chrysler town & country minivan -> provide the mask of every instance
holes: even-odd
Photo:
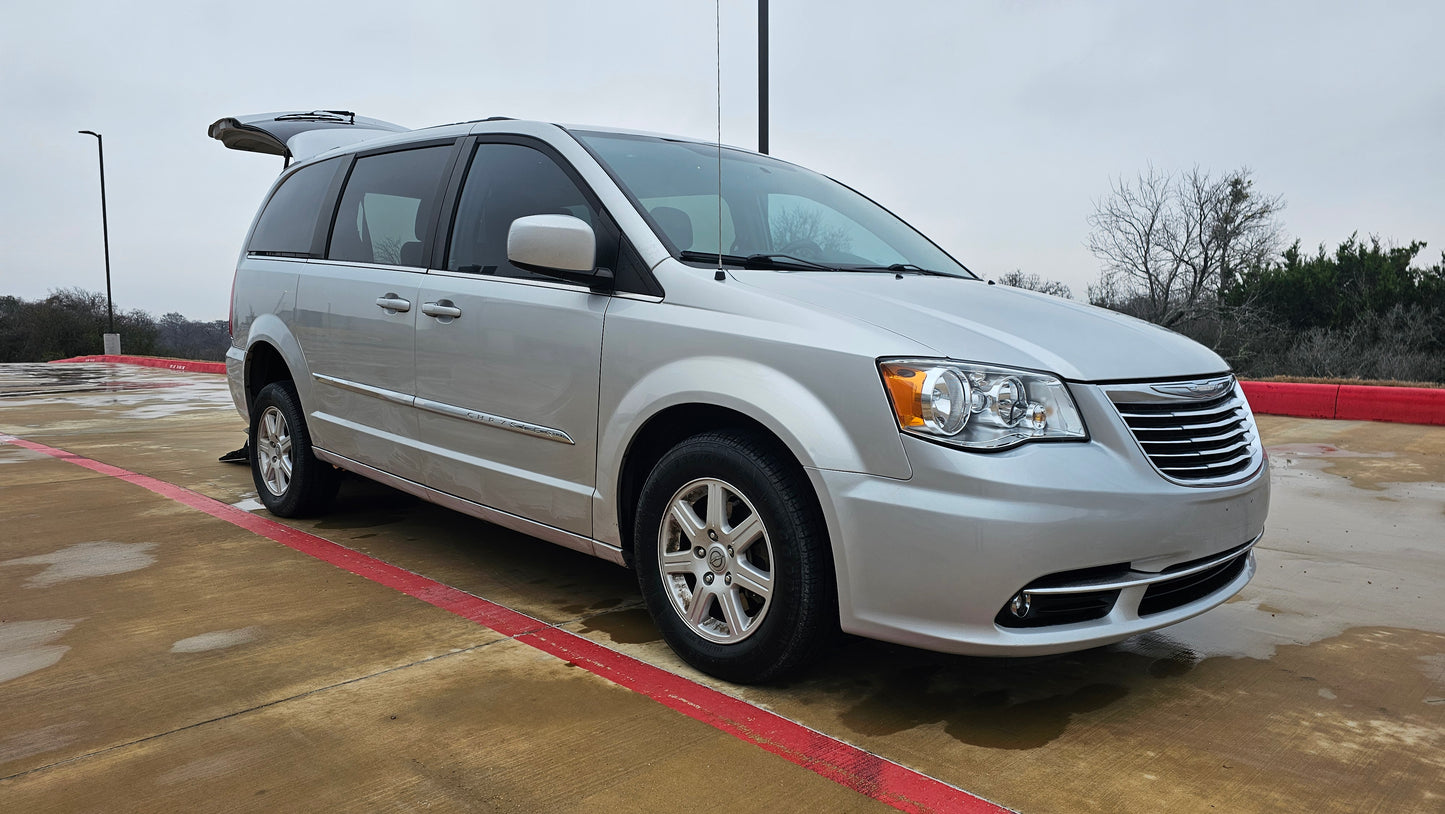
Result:
[[[309,111],[220,119],[208,132],[232,148],[283,155],[288,165],[257,212],[235,272],[227,369],[234,403],[250,425],[253,478],[267,510],[288,517],[323,511],[345,470],[517,531],[635,569],[646,605],[668,644],[696,668],[733,681],[765,681],[808,663],[839,631],[933,650],[982,655],[1039,655],[1102,645],[1195,616],[1235,595],[1251,578],[1270,498],[1267,461],[1245,396],[1221,357],[1182,336],[1108,311],[984,281],[889,211],[840,182],[776,158],[684,138],[495,118],[413,131],[341,111]]]

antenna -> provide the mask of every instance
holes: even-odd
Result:
[[[716,146],[717,158],[717,224],[718,268],[715,274],[715,281],[726,281],[726,275],[722,269],[723,259],[722,232],[722,208],[723,204],[722,191],[721,115],[721,67],[720,0],[715,0],[715,39],[717,114]]]

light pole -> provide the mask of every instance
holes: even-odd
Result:
[[[759,126],[758,151],[762,154],[769,154],[768,139],[768,38],[768,0],[759,0],[758,11],[759,16],[758,27],[758,58],[759,62],[758,73],[758,102],[759,106],[758,121]]]
[[[102,213],[103,240],[106,276],[107,302],[107,331],[103,338],[104,342],[104,352],[108,355],[120,355],[120,336],[115,332],[108,243],[108,220],[106,206],[103,140],[101,134],[88,130],[80,130],[79,134],[93,135],[97,140],[99,160]]]

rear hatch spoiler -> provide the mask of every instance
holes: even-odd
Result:
[[[231,149],[284,156],[286,166],[293,160],[301,160],[331,149],[372,139],[391,133],[404,132],[410,129],[389,122],[358,116],[351,111],[313,110],[259,114],[222,118],[209,126],[207,134]]]

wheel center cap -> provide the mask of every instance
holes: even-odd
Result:
[[[723,573],[726,569],[726,556],[721,547],[712,547],[707,556],[707,561],[711,570],[716,573]]]

